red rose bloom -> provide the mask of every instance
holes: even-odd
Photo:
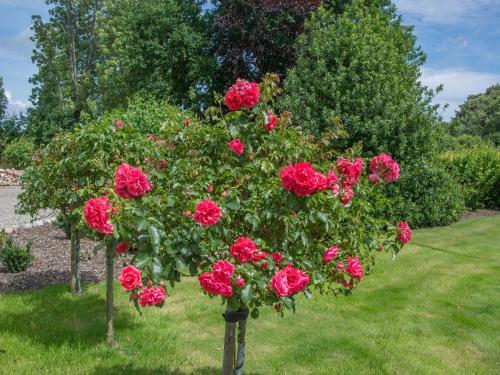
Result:
[[[342,184],[344,187],[353,185],[357,184],[362,173],[362,161],[360,158],[352,159],[339,158],[337,161],[338,168],[342,176]]]
[[[236,239],[235,243],[230,246],[230,255],[236,258],[238,263],[243,263],[250,262],[254,260],[254,256],[257,250],[257,246],[250,238],[246,237],[240,237]]]
[[[121,128],[123,127],[123,122],[121,121],[116,121],[116,127]]]
[[[142,280],[141,273],[139,269],[132,265],[128,265],[122,269],[121,276],[120,274],[119,280],[121,283],[124,290],[130,291],[130,290],[142,287]]]
[[[227,107],[231,110],[250,109],[254,107],[259,100],[259,88],[256,82],[249,82],[245,80],[238,79],[234,85],[230,87],[225,96],[225,102]]]
[[[411,241],[412,235],[412,231],[410,227],[406,222],[402,221],[398,222],[398,226],[400,229],[397,235],[398,238],[402,244],[405,244]]]
[[[115,175],[115,183],[114,187],[115,193],[125,199],[130,199],[142,196],[152,190],[152,187],[146,175],[139,168],[135,168],[123,162],[117,169]]]
[[[345,272],[346,270],[345,264],[341,262],[338,262],[336,265],[338,273],[339,272]]]
[[[316,172],[309,162],[303,162],[295,165],[294,169],[294,173],[295,181],[294,191],[297,196],[307,196],[312,194],[316,192],[317,188],[317,176]]]
[[[370,169],[372,173],[368,177],[371,182],[376,184],[380,182],[380,179],[383,179],[386,183],[394,181],[399,178],[399,173],[400,169],[399,165],[392,157],[385,153],[382,153],[377,156],[373,158],[370,163]]]
[[[244,277],[238,276],[236,282],[237,286],[241,288],[245,285],[245,280],[242,278]]]
[[[310,281],[309,276],[298,268],[295,268],[289,265],[284,268],[276,272],[271,281],[271,287],[274,291],[277,296],[280,297],[291,296],[305,289]]]
[[[166,294],[165,290],[161,287],[153,286],[150,288],[144,288],[141,292],[139,297],[139,301],[142,307],[148,306],[152,306],[157,305],[161,303],[165,300]]]
[[[209,198],[199,202],[195,209],[194,218],[195,222],[199,224],[204,227],[208,227],[213,225],[219,222],[221,214],[220,208]]]
[[[121,242],[116,246],[115,250],[118,254],[122,254],[129,250],[129,246],[128,242]]]
[[[329,170],[327,177],[326,176],[327,182],[327,189],[331,190],[333,194],[335,197],[339,195],[339,190],[338,177],[333,170]]]
[[[189,126],[190,125],[190,121],[189,117],[186,117],[185,120],[185,122],[184,122],[186,126]]]
[[[316,172],[315,176],[316,180],[316,189],[317,191],[321,191],[327,189],[328,187],[328,180],[326,176],[319,172]]]
[[[244,146],[240,140],[238,139],[233,139],[235,140],[231,140],[228,145],[231,150],[237,154],[241,156],[244,152]]]
[[[294,191],[295,184],[294,167],[291,165],[289,165],[285,167],[280,171],[280,175],[283,189],[290,191]]]
[[[231,280],[234,273],[234,267],[232,264],[225,260],[220,260],[215,263],[215,264],[212,269],[212,272],[215,279],[216,280],[225,284],[231,284]]]
[[[354,192],[351,186],[346,186],[345,188],[344,186],[343,192],[341,198],[341,202],[343,205],[347,205],[353,198],[354,196]]]
[[[110,216],[109,213],[113,211],[113,208],[109,201],[107,197],[101,196],[100,198],[88,200],[85,205],[83,210],[84,212],[84,217],[87,223],[91,228],[95,229],[101,233],[105,235],[109,235],[113,233],[113,225],[110,220]]]
[[[215,279],[214,274],[210,272],[206,272],[199,276],[199,282],[201,286],[207,293],[216,295],[220,295],[224,296],[228,298],[232,296],[233,292],[231,284],[226,284]]]
[[[265,125],[265,129],[268,133],[269,132],[276,128],[277,124],[277,117],[273,114],[268,111],[268,116],[269,120],[267,124]]]
[[[354,278],[357,278],[360,282],[363,278],[364,274],[363,275],[363,270],[359,261],[358,257],[347,257],[348,264],[347,268],[347,272]]]
[[[335,245],[331,247],[327,249],[327,250],[324,254],[323,259],[323,263],[328,263],[338,256],[339,252],[339,247],[336,245]]]
[[[284,259],[281,253],[277,251],[272,254],[273,259],[275,262],[278,267],[280,264]]]

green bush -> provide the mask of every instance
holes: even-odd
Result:
[[[500,208],[500,197],[498,193],[500,190],[500,151],[490,146],[481,146],[470,149],[465,149],[458,151],[451,151],[443,154],[438,158],[448,173],[452,176],[459,185],[464,193],[466,206],[473,209],[482,208],[489,208],[496,209]]]
[[[13,243],[12,239],[7,239],[0,249],[0,260],[6,268],[7,268],[8,272],[15,273],[23,271],[30,265],[33,259],[32,255],[30,254],[31,242],[28,242],[25,246],[21,246]]]
[[[396,183],[386,187],[391,198],[390,204],[380,205],[381,215],[391,215],[406,221],[413,227],[430,227],[447,225],[460,218],[465,209],[464,196],[459,186],[440,164],[430,160],[419,160],[403,166],[400,180]]]
[[[8,162],[12,163],[16,168],[23,169],[29,166],[31,162],[32,156],[35,151],[35,145],[32,139],[21,135],[18,139],[7,145],[2,154],[3,158]]]

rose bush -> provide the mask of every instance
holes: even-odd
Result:
[[[224,99],[230,113],[214,108],[206,110],[212,124],[193,123],[188,126],[181,122],[164,124],[149,138],[167,151],[164,169],[151,171],[155,176],[152,190],[138,198],[130,199],[122,194],[111,199],[118,212],[113,215],[114,237],[116,242],[127,242],[134,251],[132,264],[140,273],[140,283],[124,286],[136,306],[152,306],[152,288],[164,288],[166,283],[174,286],[186,272],[198,277],[201,289],[209,296],[221,296],[229,311],[248,310],[255,319],[264,305],[272,306],[282,315],[286,309],[295,310],[295,295],[303,291],[308,299],[314,289],[335,294],[349,294],[369,274],[380,248],[396,254],[401,248],[400,227],[375,217],[374,197],[381,184],[372,184],[363,174],[363,161],[351,149],[340,155],[322,143],[317,143],[290,124],[290,114],[284,112],[272,119],[272,105],[279,90],[276,78],[269,75],[260,86],[239,82],[229,90]],[[374,171],[383,181],[390,182],[397,177],[386,179],[385,163],[382,169],[377,160],[387,158],[381,154],[374,162]],[[272,132],[266,126],[276,122]]]

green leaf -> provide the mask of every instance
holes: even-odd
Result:
[[[151,245],[153,250],[156,255],[158,255],[160,251],[160,236],[158,230],[155,226],[151,225],[150,225],[148,229],[150,240]]]
[[[163,265],[162,265],[160,260],[158,257],[154,257],[153,259],[152,257],[151,270],[151,271],[155,280],[155,281],[159,279],[160,275],[163,271]]]
[[[239,210],[241,206],[240,207],[240,202],[238,198],[236,198],[236,199],[232,201],[227,203],[226,206],[228,209],[235,210]]]
[[[139,222],[137,229],[140,232],[145,230],[149,227],[150,223],[145,219],[141,219]]]
[[[259,316],[260,312],[258,308],[254,308],[252,309],[250,314],[253,319],[257,319]]]
[[[229,308],[233,310],[238,310],[240,306],[239,300],[238,299],[236,295],[231,296],[233,297],[227,299],[227,303]]]
[[[151,258],[149,255],[145,253],[141,253],[136,255],[133,262],[136,267],[140,269],[144,269],[145,266],[150,262]]]
[[[273,164],[268,160],[263,160],[261,163],[261,168],[264,173],[268,174],[272,173],[275,169]]]
[[[241,293],[241,299],[244,304],[248,306],[252,299],[253,295],[253,287],[251,284],[247,284],[242,288]]]

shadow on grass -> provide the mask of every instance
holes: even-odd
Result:
[[[494,261],[494,259],[492,259],[475,255],[469,255],[455,251],[450,250],[422,244],[415,243],[413,246],[436,251],[463,258],[471,259],[475,260],[479,260]]]
[[[213,367],[204,367],[188,372],[178,369],[163,366],[155,368],[135,367],[131,364],[125,365],[116,365],[111,367],[101,366],[95,368],[93,374],[96,375],[120,375],[124,374],[131,375],[203,375],[212,375],[221,373],[221,369]],[[264,374],[254,372],[250,373],[245,371],[245,375],[262,375]]]
[[[0,335],[8,334],[46,346],[91,346],[104,342],[106,337],[105,306],[105,299],[93,292],[84,291],[81,296],[72,296],[67,290],[67,285],[57,285],[35,292],[14,294],[20,299],[12,299],[12,308],[5,308],[1,309],[0,328]],[[115,306],[114,317],[115,330],[125,329],[132,329],[138,326],[137,320],[133,319],[132,314],[127,311],[123,311]]]

